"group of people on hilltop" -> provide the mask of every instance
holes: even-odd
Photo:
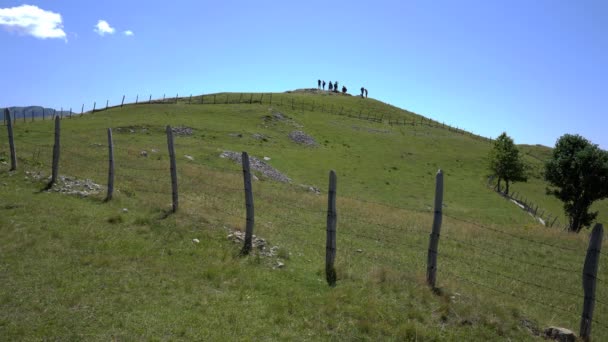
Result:
[[[328,91],[339,92],[338,80],[333,83],[329,81],[328,86]],[[320,89],[325,90],[325,87],[327,83],[323,80],[318,79],[318,89]],[[367,91],[368,90],[363,87],[361,89],[361,97],[363,98],[365,93],[365,95],[366,99],[367,97]],[[343,85],[341,91],[344,95],[347,91],[347,88]]]

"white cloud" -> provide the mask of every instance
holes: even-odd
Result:
[[[111,27],[107,21],[103,20],[99,20],[95,27],[94,31],[100,35],[100,36],[104,36],[106,34],[113,34],[115,33],[115,29]]]
[[[46,11],[36,6],[28,5],[21,5],[21,6],[9,8],[0,8],[0,26],[4,27],[10,31],[15,31],[21,34],[27,34],[41,39],[52,38],[57,38],[66,40],[66,34],[63,30],[62,18],[60,14],[50,11]]]
[[[123,32],[125,36],[133,36],[134,34],[134,32],[130,30],[127,30]]]

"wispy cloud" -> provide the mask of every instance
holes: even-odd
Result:
[[[62,18],[60,14],[50,11],[46,11],[36,6],[28,5],[21,5],[21,6],[9,8],[0,8],[0,26],[10,31],[15,31],[19,33],[33,36],[40,39],[57,38],[66,40],[66,34],[63,30]]]
[[[115,33],[115,29],[111,27],[107,21],[103,20],[99,20],[95,27],[94,31],[100,35],[100,36],[104,36],[106,34],[113,34]]]
[[[134,34],[134,32],[130,30],[127,30],[123,32],[125,36],[133,36]]]

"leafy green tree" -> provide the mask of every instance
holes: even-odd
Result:
[[[527,178],[525,172],[525,166],[520,157],[519,152],[512,139],[504,131],[494,142],[489,158],[489,168],[498,179],[497,187],[499,191],[501,187],[501,181],[504,180],[506,184],[505,194],[509,194],[509,187],[510,183],[519,182],[526,182]]]
[[[551,187],[547,189],[547,193],[555,196],[563,202],[565,211],[569,221],[569,231],[578,232],[584,227],[590,226],[597,216],[597,212],[589,212],[589,208],[594,202],[608,197],[608,152],[604,151],[586,139],[578,135],[566,134],[559,138],[553,151],[551,159],[545,164],[545,180],[549,182]]]

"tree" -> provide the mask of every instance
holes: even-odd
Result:
[[[551,187],[547,189],[547,193],[553,195],[562,201],[564,205],[564,209],[569,220],[569,230],[577,233],[584,227],[590,226],[597,216],[597,212],[589,212],[589,208],[594,202],[608,197],[608,152],[604,151],[586,139],[578,135],[566,134],[559,138],[553,151],[551,159],[545,165],[545,180],[549,182]]]
[[[500,190],[501,185],[501,180],[504,180],[506,184],[505,194],[509,194],[509,187],[510,183],[521,182],[526,182],[527,178],[525,174],[525,166],[519,155],[519,151],[510,137],[504,132],[494,141],[492,150],[490,151],[489,164],[490,169],[498,178],[497,188]]]

